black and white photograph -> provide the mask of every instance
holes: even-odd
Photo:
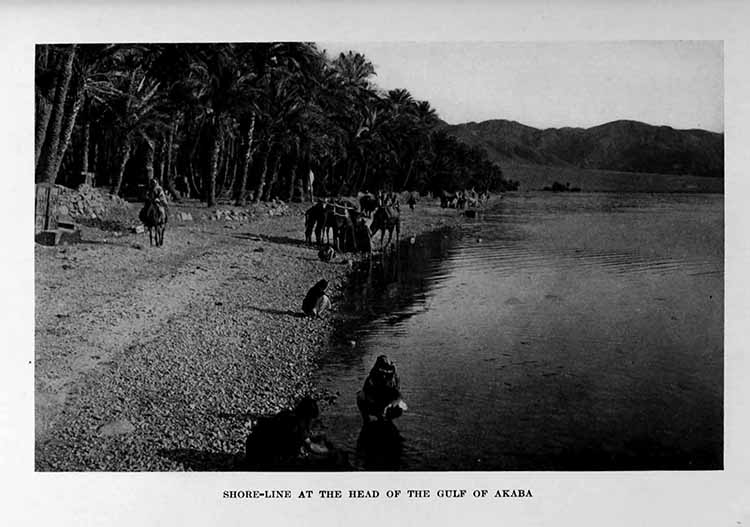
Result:
[[[652,504],[662,524],[677,503],[692,502],[675,516],[701,524],[743,525],[750,511],[739,497],[749,487],[738,430],[746,404],[738,396],[747,361],[741,348],[744,247],[740,178],[744,171],[737,115],[748,99],[735,72],[748,51],[737,44],[726,11],[710,30],[621,31],[583,30],[547,35],[544,16],[524,29],[493,30],[470,14],[478,33],[438,32],[451,18],[443,5],[421,30],[392,30],[386,12],[356,31],[335,28],[336,3],[320,4],[307,30],[291,3],[277,12],[235,6],[233,10],[290,24],[243,33],[240,17],[224,32],[215,27],[193,34],[177,20],[218,19],[220,12],[187,7],[159,33],[156,22],[136,31],[35,31],[5,51],[24,53],[22,135],[7,134],[24,159],[8,173],[15,208],[26,218],[18,251],[30,318],[24,330],[6,314],[10,335],[28,335],[13,353],[24,366],[14,381],[23,400],[25,493],[38,505],[48,489],[66,489],[52,501],[72,510],[63,520],[106,524],[119,514],[78,510],[75,486],[108,493],[106,500],[140,525],[161,516],[134,511],[143,499],[184,508],[174,522],[209,521],[211,508],[224,509],[220,517],[304,515],[307,508],[346,509],[345,524],[382,507],[433,509],[433,521],[461,520],[462,507],[484,522],[509,512],[525,524],[547,524],[566,501],[573,504],[562,523],[572,523],[585,495],[591,511],[578,518],[608,522],[593,510],[608,500],[638,523],[650,517],[627,507],[629,496],[642,504],[664,488],[665,502]],[[138,26],[138,4],[123,9],[123,28]],[[707,493],[706,515],[697,514],[699,487]],[[449,502],[460,507],[440,520]]]
[[[354,44],[291,42],[180,44],[39,44],[36,49],[36,333],[36,469],[69,471],[250,470],[673,470],[722,468],[723,328],[723,101],[721,41],[654,41],[650,42]],[[561,104],[586,110],[573,116]]]

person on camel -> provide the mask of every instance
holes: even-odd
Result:
[[[165,191],[154,177],[149,180],[146,200],[151,203],[157,206],[161,206],[165,209],[169,208],[168,207],[168,203]]]

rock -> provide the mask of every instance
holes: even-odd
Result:
[[[36,243],[43,245],[51,246],[58,245],[60,237],[58,230],[48,230],[46,231],[41,231],[35,235],[35,239]]]
[[[140,234],[145,232],[145,227],[142,225],[138,225],[136,226],[131,228],[131,232],[133,233]]]
[[[135,426],[126,419],[120,419],[122,420],[113,421],[99,427],[98,432],[101,436],[113,436],[131,433],[135,431]]]

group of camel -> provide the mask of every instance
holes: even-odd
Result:
[[[308,243],[312,243],[312,235],[314,231],[318,246],[324,241],[331,245],[339,252],[348,250],[372,253],[371,239],[377,232],[381,232],[380,245],[382,251],[386,231],[389,237],[386,246],[390,245],[395,230],[397,244],[400,236],[400,206],[396,195],[381,193],[376,196],[368,193],[360,197],[358,205],[350,200],[344,199],[319,201],[305,212],[305,238]],[[147,201],[140,213],[141,222],[148,228],[150,245],[163,246],[165,226],[168,220],[168,215],[166,207]],[[489,192],[478,193],[471,190],[452,193],[444,190],[440,196],[441,207],[459,209],[478,206],[489,197]],[[372,218],[368,227],[366,222],[367,218]],[[414,206],[414,201],[410,201],[410,206]]]
[[[348,200],[340,199],[329,202],[321,200],[305,212],[305,238],[308,243],[312,243],[312,235],[314,231],[317,244],[326,243],[330,244],[339,252],[349,250],[371,253],[372,249],[371,238],[381,231],[380,247],[382,251],[386,230],[389,236],[386,246],[391,244],[395,230],[397,244],[400,236],[400,206],[394,194],[376,196],[366,194],[359,199],[359,207]],[[367,218],[372,218],[369,227],[366,222]]]
[[[477,207],[489,198],[489,192],[484,192],[478,193],[472,189],[470,190],[458,191],[454,193],[443,191],[440,196],[441,204],[441,208],[450,208],[461,209]]]
[[[365,195],[360,200],[360,207],[348,200],[319,201],[305,213],[305,234],[307,243],[311,243],[312,233],[315,232],[317,244],[321,244],[324,237],[338,252],[350,248],[354,251],[371,252],[371,239],[379,230],[381,234],[381,250],[383,246],[385,231],[389,234],[387,245],[391,243],[394,229],[397,243],[400,235],[400,207],[395,195],[375,197],[371,195]],[[149,232],[150,245],[163,246],[164,234],[168,216],[167,209],[164,205],[147,200],[139,214],[139,218]],[[365,218],[372,218],[368,228]]]

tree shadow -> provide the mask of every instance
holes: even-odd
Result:
[[[296,247],[314,247],[314,245],[309,245],[304,239],[292,238],[285,236],[275,236],[260,234],[239,233],[232,236],[238,239],[271,243]]]
[[[108,240],[86,239],[82,239],[77,241],[69,243],[69,245],[82,245],[103,246],[120,247],[138,250],[145,250],[150,248],[157,249],[164,247],[150,246],[147,238],[145,244],[135,241],[114,241]],[[60,244],[61,247],[64,244]]]
[[[280,310],[268,308],[262,308],[254,306],[248,306],[248,310],[249,309],[261,312],[275,315],[279,315],[290,316],[298,318],[304,318],[308,317],[304,313],[292,310]]]

